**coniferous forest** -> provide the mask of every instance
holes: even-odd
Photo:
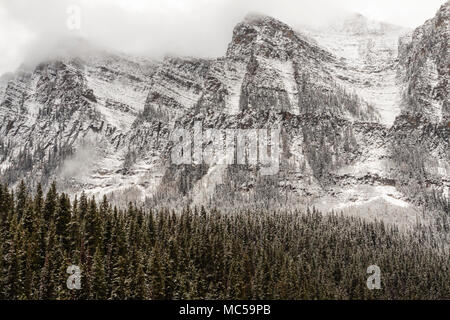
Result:
[[[35,194],[29,193],[23,181],[16,190],[9,190],[5,185],[0,185],[0,299],[450,299],[450,261],[448,253],[430,243],[418,234],[401,232],[393,227],[334,214],[323,215],[314,209],[303,212],[262,212],[252,211],[224,213],[214,209],[188,208],[179,211],[142,209],[130,203],[126,211],[113,207],[105,198],[99,203],[83,194],[71,201],[66,193],[58,193],[54,183],[45,194],[39,185]],[[381,290],[369,290],[366,283],[369,276],[366,269],[371,265],[378,265],[381,271]],[[69,276],[66,269],[72,265],[79,266],[81,273],[81,290],[69,290],[66,283]]]

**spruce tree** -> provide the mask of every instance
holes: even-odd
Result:
[[[44,212],[43,210],[44,215],[44,219],[47,223],[51,223],[49,222],[54,219],[55,212],[57,204],[56,182],[53,182],[50,187],[49,191],[47,193],[44,205]]]
[[[105,271],[104,265],[104,261],[101,253],[101,249],[97,246],[95,253],[93,263],[92,289],[93,293],[93,299],[105,300],[107,297],[107,287]]]

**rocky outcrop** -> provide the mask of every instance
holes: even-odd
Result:
[[[62,188],[71,193],[84,189],[95,195],[107,194],[118,201],[147,201],[153,205],[157,203],[174,204],[206,203],[224,206],[234,203],[258,203],[262,205],[315,205],[330,209],[381,198],[406,207],[418,200],[421,205],[426,200],[420,196],[432,191],[444,196],[449,187],[449,126],[444,122],[433,122],[432,115],[444,119],[446,112],[448,69],[444,69],[446,32],[449,20],[442,19],[448,11],[448,3],[433,20],[415,32],[410,42],[401,41],[398,62],[396,48],[392,40],[405,30],[391,25],[370,23],[364,18],[354,17],[332,32],[346,40],[339,44],[329,42],[328,33],[307,32],[307,36],[270,17],[250,16],[236,26],[226,54],[222,58],[206,59],[168,57],[161,61],[152,61],[89,49],[81,55],[56,58],[0,79],[0,143],[1,175],[11,184],[24,177],[35,183],[56,179]],[[196,121],[216,130],[281,128],[281,151],[279,172],[271,176],[260,176],[257,165],[186,164],[176,166],[171,159],[172,133],[182,127],[193,134]],[[399,75],[404,82],[408,98],[403,101],[404,113],[399,116],[389,108],[394,108],[396,62],[400,64]],[[426,61],[432,61],[438,71],[431,92]],[[365,43],[356,54],[352,51],[354,38]]]
[[[450,117],[450,89],[449,85],[450,77],[450,2],[446,2],[437,13],[435,17],[425,22],[423,26],[418,27],[411,35],[402,38],[399,45],[399,63],[400,67],[399,71],[400,77],[404,84],[403,103],[403,112],[418,113],[423,114],[433,122],[449,121]]]

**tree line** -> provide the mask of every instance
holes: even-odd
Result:
[[[54,182],[45,195],[40,185],[34,194],[29,193],[23,180],[14,191],[0,184],[0,299],[450,299],[450,259],[446,252],[423,246],[422,239],[379,222],[375,223],[336,214],[324,215],[314,209],[303,212],[247,211],[223,213],[216,209],[186,208],[180,211],[144,209],[130,203],[125,210],[112,206],[105,197],[99,202],[83,193],[72,200],[66,193],[58,193]],[[367,289],[367,267],[375,264],[381,268],[381,290]],[[81,290],[69,290],[66,284],[68,277],[67,268],[72,265],[80,266],[81,274]]]

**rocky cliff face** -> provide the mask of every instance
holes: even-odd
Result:
[[[80,55],[60,57],[0,78],[0,152],[2,177],[12,184],[25,177],[34,184],[55,179],[67,192],[76,193],[83,189],[94,195],[106,194],[118,201],[142,200],[151,203],[177,204],[200,203],[221,206],[259,204],[267,207],[313,205],[326,210],[383,203],[403,209],[428,204],[432,193],[441,200],[448,196],[450,168],[448,110],[448,2],[434,18],[415,31],[408,41],[404,36],[397,48],[398,38],[409,30],[385,24],[372,22],[361,16],[352,16],[342,24],[325,29],[296,31],[282,22],[263,16],[250,16],[236,26],[225,56],[217,59],[204,59],[169,57],[160,62],[108,53],[92,48]],[[212,164],[175,165],[170,156],[173,145],[170,137],[176,128],[184,128],[193,133],[196,122],[202,122],[204,129],[244,129],[281,128],[282,148],[279,173],[272,176],[260,176],[257,166]],[[414,220],[415,216],[406,213],[404,219]]]
[[[450,91],[449,87],[450,75],[450,54],[449,50],[450,36],[450,6],[448,2],[443,5],[434,18],[426,21],[424,25],[418,28],[411,34],[402,38],[400,42],[399,62],[400,62],[399,74],[402,81],[404,90],[403,95],[403,112],[421,113],[434,122],[448,121],[450,114]]]

